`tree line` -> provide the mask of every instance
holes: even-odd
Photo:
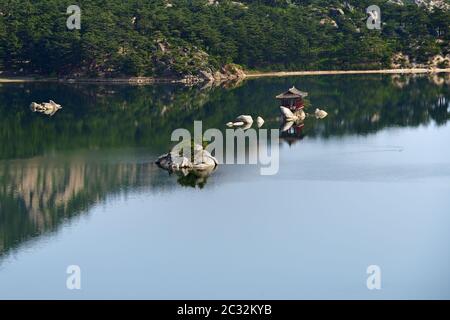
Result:
[[[312,0],[249,0],[244,1],[182,0],[79,0],[77,4],[81,9],[81,30],[67,30],[67,7],[73,4],[71,0],[3,0],[0,6],[0,70],[4,73],[62,76],[164,76],[175,77],[190,74],[196,75],[201,70],[213,71],[228,63],[236,63],[249,70],[299,70],[372,69],[389,67],[394,54],[401,52],[408,56],[411,62],[424,65],[435,54],[449,54],[449,10],[435,8],[431,11],[407,1],[402,6],[379,0],[338,1]],[[366,25],[367,17],[366,8],[374,3],[381,8],[382,30],[369,30]]]

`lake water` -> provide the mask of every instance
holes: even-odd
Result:
[[[137,86],[74,84],[0,84],[0,298],[76,299],[87,298],[188,299],[391,299],[450,299],[450,102],[449,77],[357,75],[259,79],[222,87],[206,88],[171,85]],[[194,120],[202,120],[204,128],[226,129],[224,124],[242,113],[266,118],[265,128],[280,128],[278,104],[274,96],[293,85],[309,93],[308,109],[323,108],[330,114],[323,120],[307,118],[303,127],[295,127],[281,135],[279,173],[263,177],[258,165],[221,165],[208,177],[171,175],[154,164],[154,159],[174,146],[169,137],[175,128],[192,128]],[[51,117],[31,112],[28,104],[50,99],[62,104],[64,108]],[[67,290],[68,265],[78,265],[81,269],[81,290]],[[379,266],[381,273],[381,290],[368,290],[366,283],[369,265]]]

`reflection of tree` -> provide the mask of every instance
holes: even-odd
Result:
[[[303,133],[303,129],[305,125],[303,121],[298,123],[290,122],[283,122],[280,128],[280,139],[284,141],[290,146],[303,139],[304,137]]]
[[[402,85],[398,85],[399,79],[388,76],[371,75],[367,76],[332,76],[251,80],[234,89],[213,88],[206,90],[167,85],[146,87],[77,85],[73,86],[37,84],[0,86],[0,159],[5,159],[0,162],[0,255],[8,252],[16,246],[33,237],[56,229],[64,221],[79,214],[108,196],[142,186],[160,187],[169,180],[161,178],[166,174],[150,164],[93,162],[82,157],[78,159],[48,160],[55,151],[128,147],[144,147],[159,155],[171,148],[170,135],[173,130],[181,127],[190,128],[195,120],[203,120],[203,128],[224,128],[224,124],[240,114],[260,115],[267,120],[265,127],[279,127],[279,121],[269,121],[278,116],[279,111],[274,96],[293,85],[310,93],[311,108],[320,107],[328,111],[329,116],[323,120],[307,119],[298,136],[318,136],[325,137],[349,134],[369,134],[390,126],[416,126],[433,122],[442,126],[449,118],[449,86],[437,85],[426,77],[414,77],[400,78]],[[52,118],[42,117],[29,111],[29,101],[47,101],[50,97],[65,108]],[[178,177],[180,185],[203,188],[208,176],[192,172]],[[27,160],[16,159],[34,157]]]
[[[159,184],[154,181],[148,181],[148,177],[158,177],[159,170],[152,164],[96,163],[82,161],[56,162],[42,158],[23,160],[0,165],[0,255],[7,252],[11,249],[30,238],[56,229],[62,222],[83,212],[96,203],[103,201],[106,197],[119,192],[125,192],[130,188],[134,188],[144,185]]]
[[[436,102],[432,104],[429,113],[430,111],[430,117],[435,120],[436,124],[439,125],[444,125],[450,117],[449,109],[450,105],[450,97],[446,97],[442,95],[437,98]]]
[[[0,145],[0,158],[27,157],[41,154],[46,151],[67,149],[130,146],[150,146],[164,148],[173,129],[181,126],[207,102],[211,91],[175,86],[154,86],[150,87],[120,86],[109,86],[111,87],[81,85],[73,86],[37,84],[29,84],[22,86],[8,86],[0,87],[0,139],[8,142]],[[47,96],[63,105],[64,110],[50,119],[31,113],[26,107],[33,101],[44,101]],[[6,139],[14,136],[14,140]]]

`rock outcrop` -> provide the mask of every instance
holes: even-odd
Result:
[[[218,82],[238,80],[245,78],[245,74],[242,68],[235,64],[227,64],[220,69],[215,71],[210,68],[203,69],[198,72],[198,75],[194,76],[198,79],[198,82],[206,81],[209,82]]]
[[[61,105],[56,103],[52,100],[50,100],[47,104],[46,102],[39,104],[33,101],[30,105],[30,109],[34,112],[37,112],[52,116],[59,110],[62,109]]]
[[[252,117],[249,115],[240,115],[233,121],[226,124],[229,127],[240,127],[245,130],[251,127],[253,123],[254,122]]]
[[[183,170],[194,170],[198,171],[214,169],[218,164],[217,159],[213,156],[199,144],[193,144],[192,146],[184,145],[178,145],[172,149],[169,153],[161,156],[156,160],[156,164],[160,167],[171,172]],[[186,150],[188,151],[191,150],[190,155],[185,154]]]
[[[407,68],[411,68],[412,65],[410,61],[409,56],[400,52],[395,54],[394,54],[391,59],[391,68],[396,69]]]
[[[292,121],[294,122],[299,121],[303,121],[306,117],[306,116],[305,112],[301,109],[297,110],[298,111],[293,112],[288,108],[281,106],[280,105],[280,110],[284,119],[284,120],[289,122]]]
[[[315,116],[317,119],[321,119],[325,118],[328,114],[326,111],[316,108],[315,112]]]
[[[450,9],[450,4],[444,0],[393,0],[388,0],[387,3],[403,6],[412,2],[414,2],[417,6],[422,7],[428,10],[432,10],[436,8],[441,9]]]
[[[450,55],[443,56],[441,55],[436,55],[430,59],[428,63],[431,68],[439,68],[441,69],[450,68]]]

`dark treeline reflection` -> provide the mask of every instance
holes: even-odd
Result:
[[[148,147],[160,152],[168,148],[170,144],[170,133],[178,127],[191,128],[194,120],[202,120],[205,127],[224,128],[224,124],[240,114],[262,115],[266,120],[277,118],[279,111],[274,96],[292,85],[310,92],[309,101],[312,111],[316,106],[328,110],[329,116],[326,121],[305,123],[305,135],[318,136],[326,137],[347,134],[368,134],[389,126],[416,126],[433,121],[439,125],[444,124],[448,119],[449,79],[438,75],[432,77],[386,76],[370,75],[366,76],[331,76],[251,80],[235,88],[213,88],[207,89],[169,85],[158,85],[145,87],[47,84],[29,84],[17,85],[11,84],[0,86],[0,159],[26,158],[57,150],[133,146]],[[63,105],[63,109],[51,117],[30,112],[28,107],[31,101],[41,102],[52,99]],[[273,128],[279,123],[272,123]]]
[[[143,187],[163,188],[174,181],[166,178],[167,173],[160,171],[152,162],[158,154],[166,152],[171,145],[170,136],[175,128],[192,128],[194,120],[203,120],[203,128],[225,128],[224,124],[241,114],[261,115],[266,121],[265,128],[276,128],[280,126],[278,105],[273,96],[294,85],[310,94],[307,103],[312,111],[317,107],[327,110],[329,116],[323,120],[306,119],[301,136],[323,138],[353,134],[365,135],[393,126],[444,125],[449,118],[449,78],[444,76],[332,76],[266,79],[252,80],[226,88],[220,87],[204,88],[169,85],[142,86],[41,84],[0,84],[0,257],[27,240],[56,229],[62,222],[81,213],[110,196]],[[31,112],[28,105],[33,101],[42,102],[50,99],[61,104],[64,108],[51,117]],[[207,177],[188,176],[175,178],[180,185],[205,187]],[[143,156],[136,156],[136,150],[145,150]],[[119,161],[116,154],[110,155],[115,149],[120,154]]]
[[[158,180],[158,174],[152,174],[157,168],[150,164],[128,163],[109,163],[105,161],[85,161],[78,159],[71,160],[63,159],[34,158],[24,161],[5,162],[0,165],[0,256],[28,239],[46,232],[55,230],[62,222],[86,210],[93,205],[102,201],[108,196],[112,196],[120,192],[127,193],[129,189],[135,189],[142,185],[164,187],[165,181]],[[154,180],[148,178],[153,176]]]

